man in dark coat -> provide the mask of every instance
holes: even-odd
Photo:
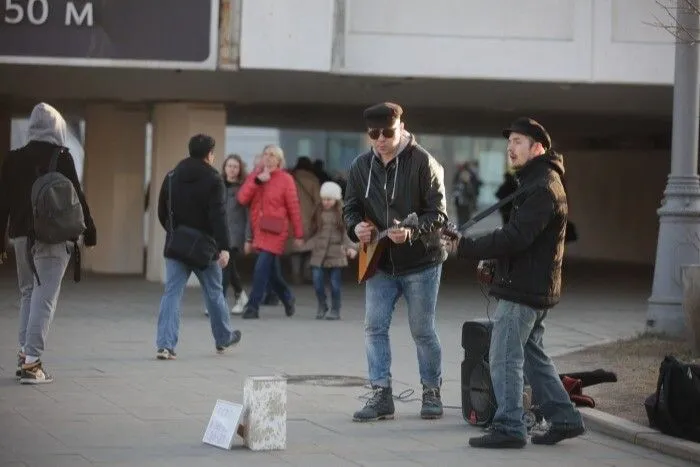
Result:
[[[552,150],[550,137],[542,125],[530,118],[518,118],[502,133],[508,140],[508,157],[519,184],[528,188],[514,199],[510,218],[504,226],[478,238],[465,237],[445,243],[461,257],[496,260],[495,276],[488,292],[499,300],[494,317],[489,356],[491,375],[497,407],[491,431],[486,435],[468,440],[471,446],[486,448],[520,448],[526,445],[526,429],[523,419],[522,395],[525,375],[543,415],[552,424],[546,433],[531,436],[531,443],[549,445],[581,435],[585,431],[581,415],[574,407],[552,362],[543,349],[544,320],[549,310],[559,302],[564,241],[567,219],[567,200],[562,181],[564,173],[563,157]]]
[[[209,136],[200,134],[192,137],[189,142],[189,157],[179,162],[175,169],[166,176],[161,187],[158,203],[158,219],[170,237],[170,214],[174,226],[186,226],[212,238],[216,243],[219,252],[216,258],[211,258],[207,267],[203,269],[196,269],[165,252],[165,291],[161,301],[157,327],[157,359],[162,360],[172,360],[176,358],[175,348],[178,342],[180,315],[179,309],[183,291],[191,274],[195,274],[201,285],[211,323],[211,327],[217,353],[221,353],[227,348],[239,342],[241,338],[241,331],[231,329],[229,314],[222,289],[222,268],[226,267],[230,258],[230,245],[224,205],[224,182],[217,170],[213,168],[215,140]]]

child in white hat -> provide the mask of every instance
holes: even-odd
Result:
[[[313,215],[311,229],[311,237],[308,242],[308,246],[311,251],[310,264],[312,271],[313,283],[318,302],[317,319],[335,320],[340,319],[342,275],[342,268],[347,267],[348,263],[347,258],[354,258],[357,254],[357,246],[351,242],[346,233],[346,228],[342,214],[342,189],[337,183],[330,181],[323,183],[320,189],[321,200]],[[331,305],[329,310],[326,294],[326,277],[330,278]]]

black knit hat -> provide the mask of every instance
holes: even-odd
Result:
[[[512,122],[508,128],[504,129],[502,133],[505,138],[509,138],[510,134],[513,132],[525,135],[531,137],[533,140],[542,144],[545,150],[549,150],[552,144],[551,139],[548,133],[542,125],[533,119],[528,117],[520,117]]]
[[[385,128],[393,126],[394,122],[402,117],[403,111],[400,105],[390,102],[384,102],[372,106],[366,109],[363,114],[366,124],[368,128]]]

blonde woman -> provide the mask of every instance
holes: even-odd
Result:
[[[259,308],[268,284],[284,304],[286,315],[290,317],[295,313],[295,299],[289,287],[282,277],[279,258],[283,254],[289,233],[289,223],[293,228],[296,247],[301,248],[304,244],[299,201],[295,183],[291,175],[283,170],[285,161],[282,149],[275,145],[269,145],[264,148],[261,162],[247,178],[237,195],[240,203],[249,206],[249,213],[252,235],[252,248],[257,251],[258,255],[254,271],[252,289],[243,314],[244,319],[259,319]]]

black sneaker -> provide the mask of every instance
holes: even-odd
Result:
[[[222,354],[226,349],[231,347],[234,346],[240,342],[242,334],[241,334],[240,330],[234,330],[232,333],[232,338],[230,342],[226,345],[224,346],[216,346],[216,349],[217,353]]]
[[[295,313],[295,298],[291,298],[289,302],[284,304],[285,313],[287,317],[292,317]]]
[[[373,386],[373,394],[362,409],[354,413],[353,417],[353,421],[360,422],[366,422],[380,420],[388,420],[393,419],[395,410],[391,386],[386,388],[377,386]]]
[[[156,357],[159,360],[175,360],[176,358],[176,354],[173,350],[169,349],[161,348],[162,349],[158,349]]]
[[[316,318],[318,320],[324,319],[325,316],[328,311],[328,309],[327,305],[323,303],[319,303],[317,307],[317,311]]]
[[[37,361],[29,364],[25,363],[22,366],[19,384],[30,384],[34,385],[39,384],[45,384],[53,382],[53,377],[44,371],[41,361]]]
[[[441,401],[440,388],[423,386],[422,403],[420,414],[422,419],[440,419],[443,415],[443,405]]]
[[[325,319],[328,320],[339,320],[340,318],[340,310],[335,308],[333,308],[326,314]]]
[[[539,434],[533,434],[531,437],[532,444],[541,445],[554,445],[566,439],[574,438],[585,433],[585,426],[571,427],[557,427],[551,426],[545,433]]]
[[[245,307],[242,315],[242,319],[259,319],[259,313],[258,311],[251,308]]]
[[[482,436],[469,439],[469,446],[477,448],[504,449],[518,449],[526,447],[526,439],[508,435],[494,429]]]

